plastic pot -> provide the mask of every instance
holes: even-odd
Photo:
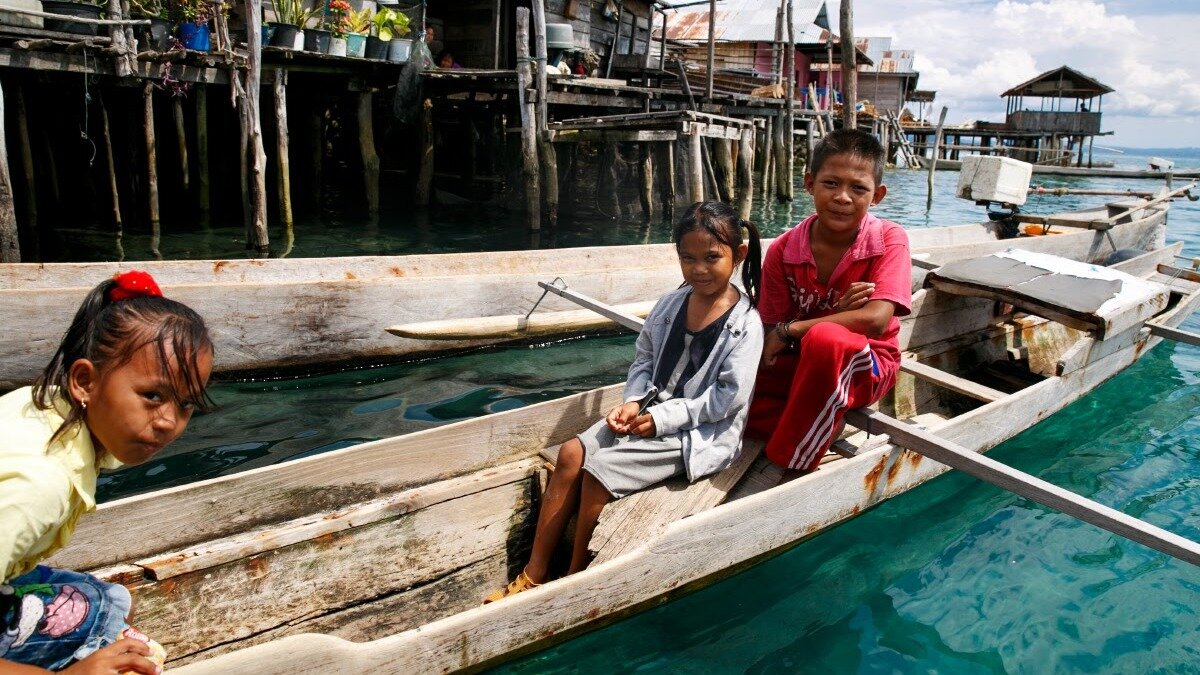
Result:
[[[326,53],[329,48],[329,43],[331,38],[331,34],[328,30],[310,28],[304,31],[304,47],[305,51],[320,53]]]
[[[388,61],[401,63],[408,61],[412,46],[412,41],[409,39],[403,39],[393,38],[389,43],[388,54]]]
[[[271,29],[271,34],[269,44],[272,46],[288,49],[295,49],[296,39],[300,32],[300,30],[296,25],[283,23],[270,22],[268,25]]]
[[[343,57],[347,55],[347,41],[345,38],[331,37],[330,39],[327,53],[330,55]]]
[[[353,33],[348,35],[346,39],[347,45],[347,56],[358,58],[362,58],[365,54],[367,37],[366,35]]]
[[[142,28],[142,39],[148,47],[157,51],[164,51],[168,49],[171,29],[171,23],[167,20],[155,17],[150,17],[150,25]]]
[[[388,52],[390,42],[382,40],[376,36],[368,36],[366,40],[365,51],[365,58],[380,60],[387,60]]]
[[[100,6],[86,3],[57,0],[42,0],[42,10],[48,13],[92,19],[102,18],[103,10]],[[67,19],[56,19],[46,18],[43,25],[45,30],[93,36],[98,34],[98,26],[74,22]]]
[[[210,48],[210,29],[208,24],[198,25],[190,21],[184,21],[178,25],[179,37],[185,49],[203,52],[208,52]]]

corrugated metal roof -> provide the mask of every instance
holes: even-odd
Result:
[[[899,73],[911,73],[915,72],[913,65],[915,54],[914,50],[906,50],[892,49],[892,37],[863,37],[855,39],[856,48],[867,54],[874,64],[864,72]]]
[[[779,6],[778,0],[720,0],[715,17],[715,40],[726,41],[771,42],[775,39],[776,14]],[[701,5],[681,10],[676,14],[668,14],[668,39],[680,41],[707,41],[708,35],[709,7]],[[793,24],[796,43],[824,43],[828,32],[815,25],[814,21],[825,6],[825,0],[793,0]]]

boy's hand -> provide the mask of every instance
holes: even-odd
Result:
[[[764,335],[764,341],[761,362],[763,366],[773,366],[777,356],[784,351],[787,346],[786,342],[778,336],[775,330],[767,330]]]
[[[847,311],[861,308],[868,302],[875,288],[874,284],[870,282],[852,282],[839,300],[837,307],[837,311]]]
[[[621,434],[626,434],[630,433],[630,423],[634,422],[640,407],[640,402],[635,400],[623,404],[612,409],[606,417],[606,421],[609,427],[614,433]]]
[[[646,438],[656,437],[656,427],[652,415],[646,413],[635,418],[629,425],[629,434]]]
[[[146,657],[151,651],[149,645],[137,640],[126,638],[99,650],[60,672],[72,675],[114,675],[131,672],[143,675],[156,675],[161,672],[158,666]]]

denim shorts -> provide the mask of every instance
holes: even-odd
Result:
[[[131,607],[131,595],[123,586],[105,582],[86,574],[39,565],[31,571],[0,585],[0,619],[3,631],[0,635],[0,658],[57,671],[116,641],[127,625],[126,619]]]

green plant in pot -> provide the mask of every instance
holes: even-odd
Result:
[[[401,45],[401,39],[410,32],[409,25],[410,21],[409,16],[386,7],[381,7],[375,14],[373,19],[374,35],[368,38],[367,51],[367,58],[384,59],[398,61],[403,59],[397,57],[397,53],[403,53],[406,57],[410,44],[407,40]]]
[[[347,56],[362,58],[365,54],[367,38],[372,26],[372,11],[370,7],[364,7],[361,11],[350,13],[347,19],[348,34],[347,38]]]
[[[41,9],[45,12],[64,17],[77,17],[91,19],[99,19],[103,17],[104,11],[100,5],[89,2],[77,2],[62,0],[42,0]],[[45,18],[43,24],[44,30],[85,35],[98,35],[98,26],[91,24],[79,23],[66,18],[59,19],[51,18]]]
[[[305,9],[305,0],[276,0],[272,5],[272,12],[274,21],[268,22],[271,32],[270,45],[290,49],[302,49],[302,38],[301,32],[310,19],[315,15],[316,9]]]
[[[166,51],[170,46],[170,34],[171,26],[168,9],[163,0],[130,0],[130,12],[133,17],[149,19],[151,23],[148,27],[142,27],[141,34],[141,40],[144,46],[157,51]]]
[[[171,15],[177,22],[177,28],[180,40],[186,49],[207,52],[210,46],[210,22],[222,8],[208,0],[173,0],[170,10]]]

